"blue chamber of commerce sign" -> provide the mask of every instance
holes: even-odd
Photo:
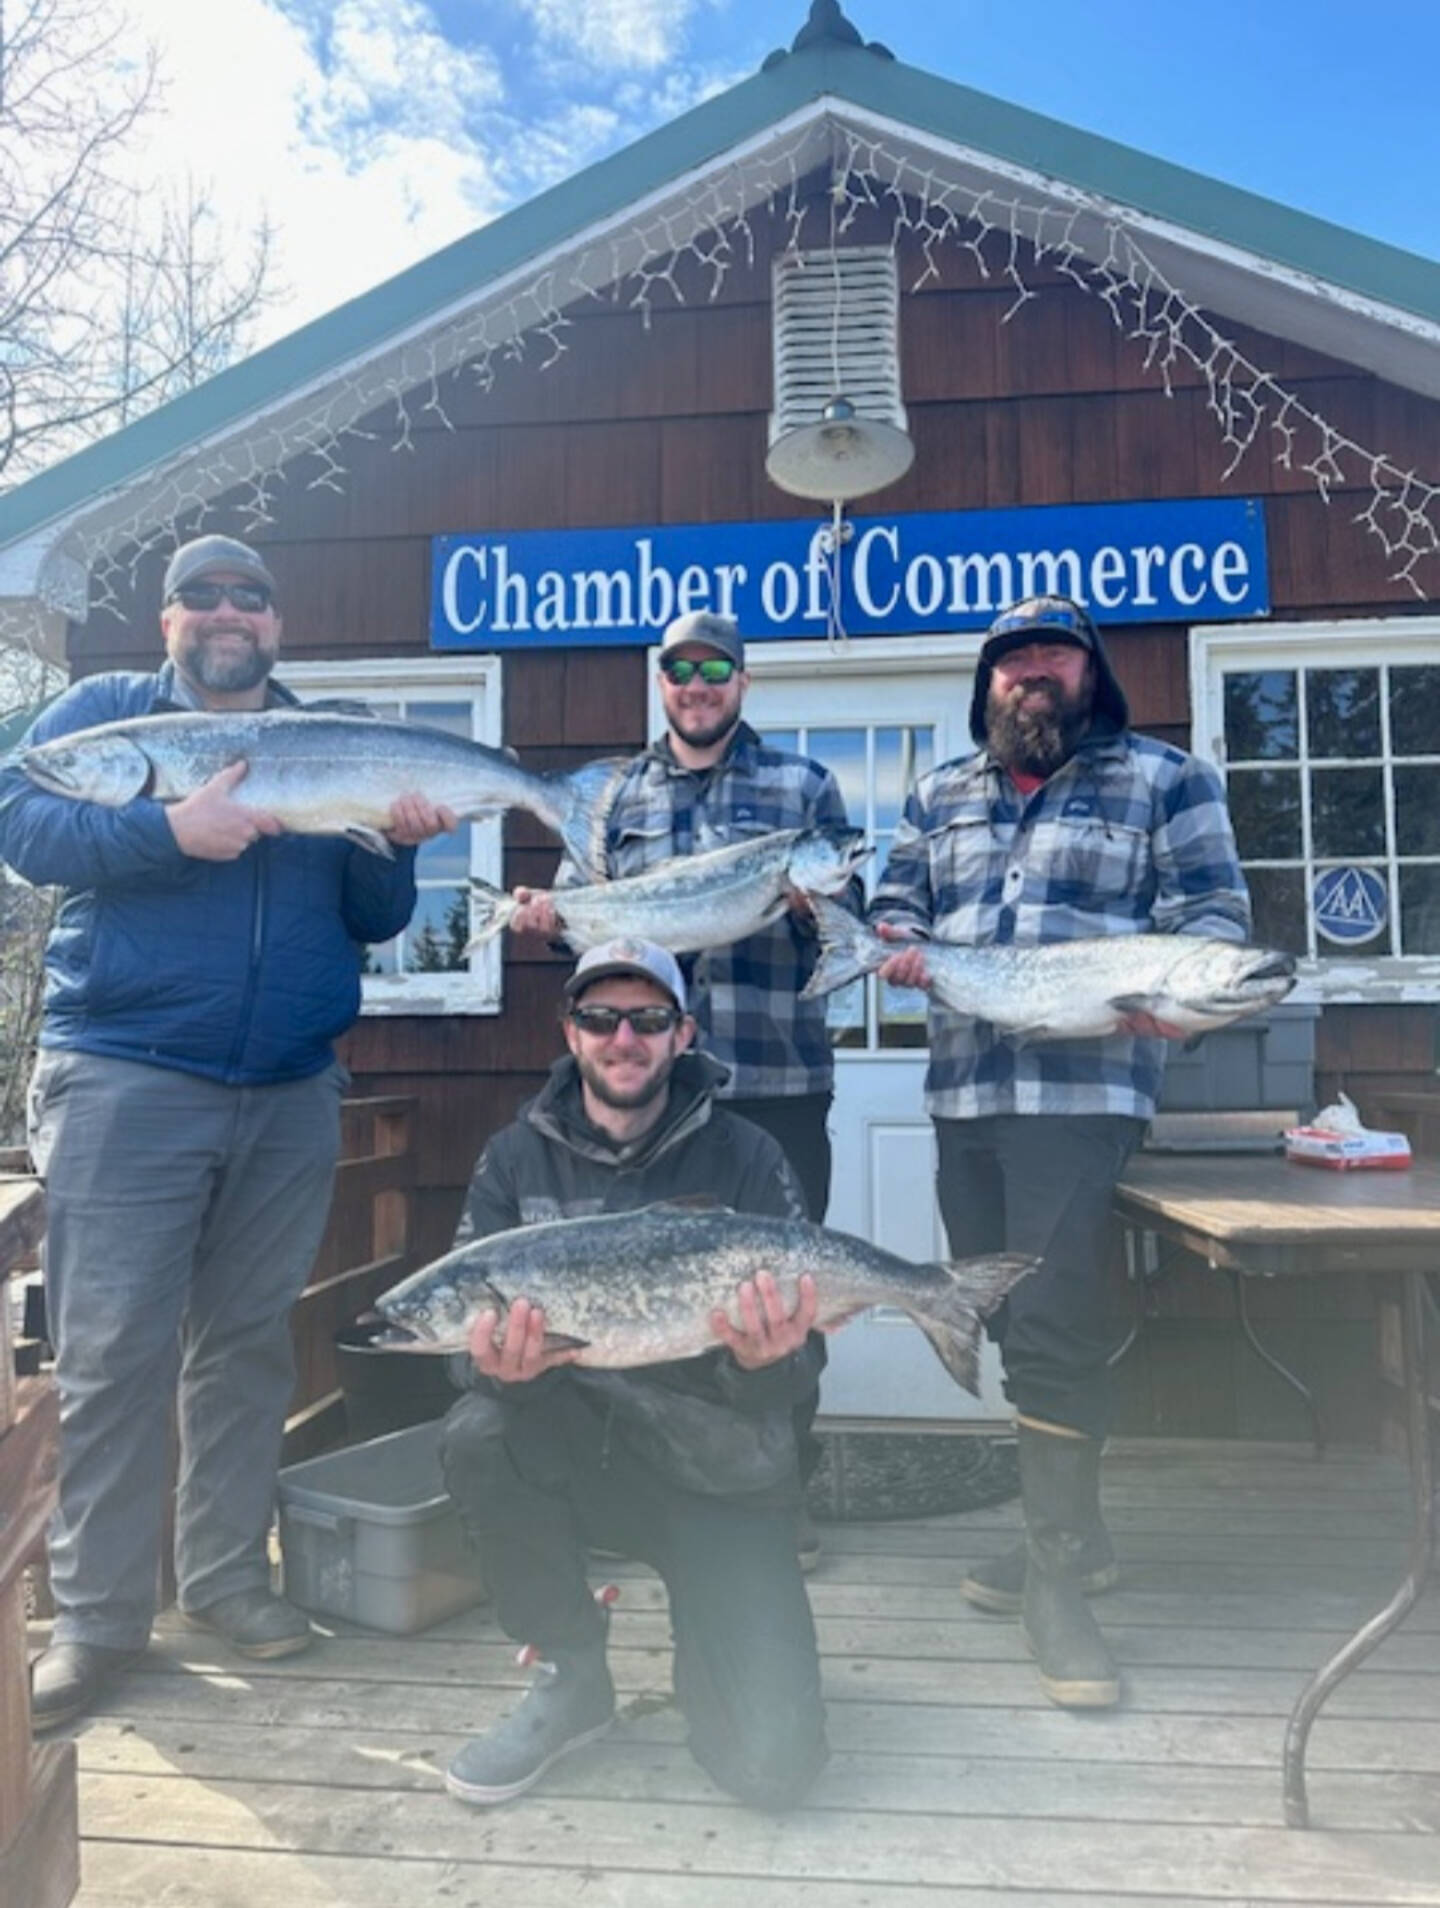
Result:
[[[1010,602],[1035,593],[1062,593],[1086,604],[1102,624],[1237,620],[1269,612],[1264,510],[1257,499],[1196,499],[1165,502],[877,516],[849,520],[842,549],[840,622],[851,636],[981,629]],[[705,609],[736,617],[748,640],[825,636],[829,622],[831,525],[795,520],[558,531],[484,531],[432,539],[431,645],[436,651],[650,643],[676,614]]]

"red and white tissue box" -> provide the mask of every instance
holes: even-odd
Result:
[[[1340,1170],[1358,1169],[1403,1170],[1411,1165],[1411,1146],[1404,1133],[1364,1130],[1341,1131],[1312,1126],[1286,1129],[1283,1135],[1285,1156],[1298,1163]]]

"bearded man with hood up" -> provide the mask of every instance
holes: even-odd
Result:
[[[1129,1030],[1095,1040],[1018,1043],[987,1022],[960,1017],[931,1001],[926,1101],[938,1139],[937,1191],[953,1257],[1006,1249],[1043,1255],[1042,1268],[1015,1288],[989,1327],[1001,1345],[1007,1395],[1017,1409],[1025,1543],[972,1569],[961,1587],[968,1601],[986,1612],[1018,1612],[1047,1696],[1064,1707],[1109,1707],[1119,1700],[1119,1672],[1085,1599],[1119,1581],[1114,1552],[1099,1509],[1100,1460],[1111,1406],[1104,1317],[1105,1241],[1114,1184],[1155,1110],[1167,1043],[1138,1015]],[[927,987],[926,938],[971,945],[1031,945],[1150,931],[1246,940],[1250,907],[1218,773],[1192,755],[1131,731],[1127,702],[1090,615],[1070,598],[1043,596],[1018,601],[991,624],[978,658],[970,725],[979,752],[935,767],[912,791],[871,906],[872,920],[898,947],[879,971],[891,985]]]

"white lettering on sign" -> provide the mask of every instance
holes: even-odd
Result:
[[[798,574],[791,564],[778,560],[768,566],[761,579],[761,605],[766,618],[773,623],[784,624],[792,621],[798,608],[801,588]]]

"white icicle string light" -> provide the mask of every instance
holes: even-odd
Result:
[[[733,266],[752,266],[759,253],[754,209],[781,222],[778,244],[798,250],[814,205],[839,206],[839,234],[867,210],[888,221],[890,244],[913,241],[923,262],[912,292],[939,275],[941,250],[955,245],[971,254],[985,279],[998,273],[1014,293],[1002,323],[1044,291],[1026,282],[1026,259],[1034,255],[1102,304],[1172,396],[1172,372],[1183,363],[1199,374],[1228,459],[1226,479],[1265,438],[1277,466],[1293,470],[1301,431],[1314,432],[1319,446],[1301,465],[1325,501],[1348,480],[1370,494],[1354,519],[1380,543],[1394,579],[1427,596],[1418,571],[1440,554],[1440,487],[1339,430],[1254,361],[1154,264],[1122,215],[1034,202],[946,177],[939,161],[920,169],[906,156],[836,120],[831,126],[831,172],[837,191],[806,192],[816,167],[813,129],[800,131],[789,146],[738,161],[518,288],[399,348],[211,454],[189,455],[138,488],[133,507],[108,514],[101,530],[73,535],[64,551],[92,571],[92,600],[119,612],[141,556],[203,523],[217,496],[240,491],[237,529],[252,534],[275,522],[281,487],[344,491],[350,441],[384,441],[377,427],[360,424],[385,406],[393,410],[389,449],[414,452],[414,423],[424,415],[453,430],[445,404],[445,383],[460,376],[487,393],[506,364],[534,360],[544,370],[570,349],[571,310],[589,301],[630,307],[646,325],[657,303],[685,303],[684,274],[699,271],[708,301],[717,298]],[[1104,228],[1104,251],[1082,250],[1074,236],[1081,221]],[[49,607],[67,608],[62,587],[41,582]]]

